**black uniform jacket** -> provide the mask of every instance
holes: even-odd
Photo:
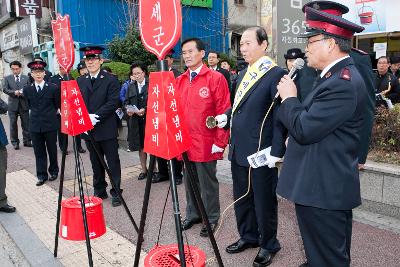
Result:
[[[323,78],[320,78],[313,90],[302,103],[296,98],[292,97],[285,100],[279,107],[278,117],[288,130],[290,135],[288,145],[278,183],[277,190],[278,194],[298,204],[332,210],[349,210],[361,204],[358,165],[359,130],[362,126],[365,114],[364,109],[367,99],[367,92],[362,78],[355,66],[352,58],[346,58],[332,67]]]
[[[101,141],[116,138],[118,134],[117,129],[117,121],[115,117],[115,111],[117,110],[119,101],[119,90],[120,86],[118,81],[115,76],[105,71],[101,70],[98,75],[93,85],[91,83],[91,79],[90,75],[80,77],[77,81],[89,114],[98,114],[100,122],[97,123],[92,131],[95,141]],[[87,135],[82,135],[83,138],[88,138]]]
[[[229,151],[229,160],[235,159],[237,164],[243,166],[249,166],[247,159],[248,156],[257,152],[259,137],[263,120],[270,106],[277,91],[276,87],[282,76],[287,73],[279,67],[274,67],[261,77],[244,96],[233,114],[231,109],[227,111],[228,118],[232,124],[231,129],[231,137]],[[286,134],[284,127],[277,127],[276,120],[276,108],[272,109],[265,122],[263,128],[260,150],[272,146],[271,155],[278,157],[282,157],[285,152],[285,147],[284,143]],[[238,87],[246,72],[244,69],[240,74],[237,85]]]
[[[61,127],[57,116],[57,112],[60,107],[60,90],[56,85],[52,83],[46,82],[44,86],[40,92],[37,92],[37,88],[35,87],[35,83],[25,86],[23,90],[25,98],[27,99],[30,111],[29,122],[29,130],[32,132],[47,132],[57,130]]]

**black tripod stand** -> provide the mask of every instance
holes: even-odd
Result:
[[[192,163],[190,162],[186,152],[182,154],[182,156],[189,176],[184,178],[188,180],[190,185],[189,192],[194,196],[196,207],[200,214],[205,225],[217,260],[220,267],[224,266],[223,265],[219,250],[203,204],[200,193],[195,180],[198,180],[197,173]],[[170,187],[171,187],[174,216],[176,231],[179,253],[180,263],[182,267],[186,267],[183,238],[182,233],[181,219],[179,205],[177,190],[175,181],[174,168],[174,164],[172,160],[169,160]],[[140,253],[143,241],[143,236],[151,188],[151,183],[155,162],[155,156],[150,154],[150,160],[144,196],[141,218],[139,227],[138,238],[135,254],[134,267],[138,267],[139,265]],[[159,71],[164,71],[168,70],[167,65],[165,60],[157,61],[157,66]]]
[[[86,215],[82,177],[80,165],[78,148],[76,142],[76,137],[73,137],[73,147],[74,151],[76,175],[78,180],[78,183],[80,199],[85,235],[88,257],[89,262],[89,266],[93,267],[92,255]],[[121,190],[115,185],[111,172],[104,159],[101,155],[94,139],[90,131],[89,130],[88,135],[90,139],[90,142],[96,153],[101,164],[105,170],[110,180],[112,187],[121,201],[124,208],[134,228],[137,233],[139,231],[138,227],[131,214],[121,193]],[[64,144],[62,155],[61,169],[59,191],[58,202],[56,227],[55,236],[54,257],[57,257],[58,247],[59,229],[60,225],[61,205],[62,198],[63,192],[63,188],[65,169],[65,163],[67,151],[68,143],[68,135],[65,135]]]

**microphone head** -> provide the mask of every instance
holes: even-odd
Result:
[[[304,59],[300,58],[298,58],[294,61],[293,65],[293,69],[294,68],[298,70],[303,68],[305,63]]]

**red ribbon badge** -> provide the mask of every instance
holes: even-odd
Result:
[[[164,59],[165,55],[174,47],[180,38],[182,27],[181,5],[179,0],[139,0],[139,12],[141,39],[146,49],[157,56],[159,60]]]
[[[74,43],[72,37],[69,14],[63,17],[59,14],[57,14],[57,19],[51,21],[53,34],[56,53],[59,66],[68,74],[74,63],[75,57]]]

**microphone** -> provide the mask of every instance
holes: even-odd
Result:
[[[289,72],[288,75],[292,80],[295,78],[295,73],[299,70],[303,68],[305,63],[304,59],[301,58],[297,58],[294,62],[292,67]],[[277,92],[274,98],[275,101],[279,96],[279,92]]]

